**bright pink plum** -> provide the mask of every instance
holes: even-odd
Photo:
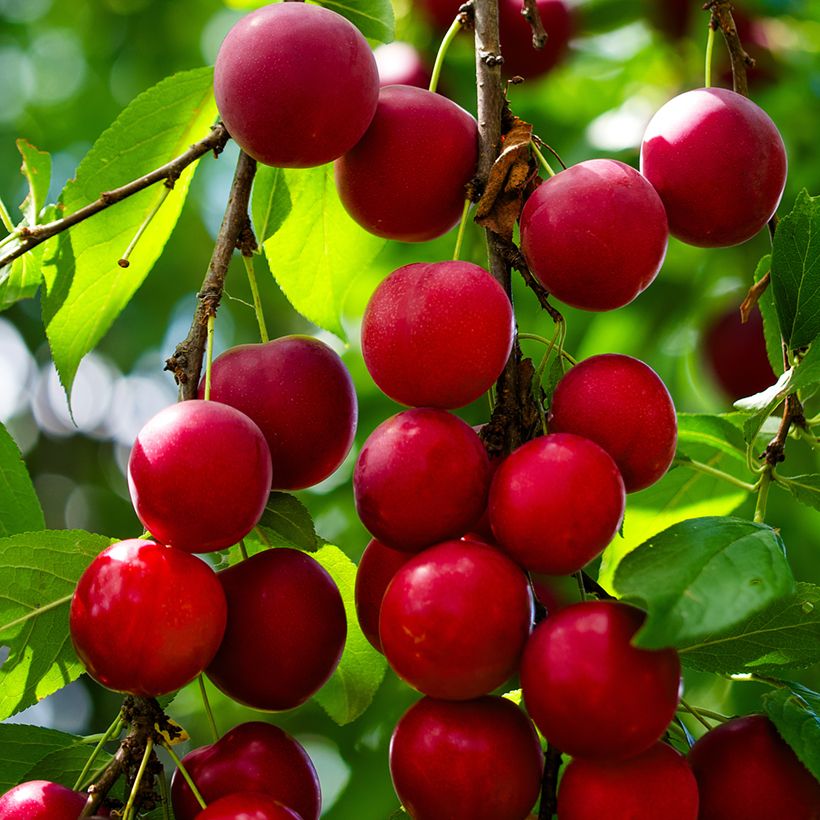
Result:
[[[616,601],[592,601],[572,605],[548,617],[536,628],[526,646],[521,666],[521,686],[527,710],[537,726],[551,744],[573,757],[601,760],[621,760],[640,754],[658,741],[674,717],[679,698],[680,662],[675,649],[649,650],[633,646],[631,641],[645,619],[644,612]]]
[[[270,491],[271,463],[269,448],[259,427],[241,411],[215,401],[188,400],[165,408],[148,421],[136,438],[128,464],[128,482],[132,503],[141,522],[157,541],[191,552],[208,552],[231,546],[248,534],[261,517]]]
[[[786,151],[778,129],[766,112],[749,99],[727,89],[702,88],[682,93],[668,102],[655,114],[647,127],[641,148],[641,171],[658,192],[666,210],[671,234],[689,244],[704,247],[721,247],[735,245],[749,240],[764,227],[776,210],[784,190],[787,171]]]
[[[505,698],[486,696],[473,700],[456,702],[424,698],[409,708],[396,726],[390,743],[390,769],[395,791],[412,820],[521,820],[528,815],[539,794],[543,760],[540,744],[531,722],[515,704]]]
[[[362,327],[362,350],[366,366],[377,385],[392,399],[408,406],[450,408],[461,407],[477,399],[489,389],[501,374],[511,351],[514,331],[514,319],[510,302],[500,284],[483,268],[469,262],[447,261],[435,263],[415,263],[396,269],[376,288],[365,311]]]
[[[265,164],[280,167],[312,167],[333,161],[355,145],[370,124],[378,99],[378,70],[368,43],[356,27],[338,13],[322,7],[300,3],[278,3],[265,6],[243,17],[228,33],[216,58],[214,88],[219,112],[232,137],[246,153]]]
[[[572,433],[587,438],[600,446],[613,458],[623,477],[626,492],[633,492],[651,486],[664,475],[674,459],[677,437],[677,419],[674,404],[667,388],[654,370],[638,359],[620,354],[603,354],[586,359],[566,373],[556,387],[551,404],[549,428],[553,433]]]
[[[527,200],[520,218],[522,250],[533,273],[556,298],[574,307],[592,311],[604,311],[622,307],[632,301],[653,282],[664,260],[668,241],[668,226],[663,204],[652,186],[637,171],[621,162],[607,159],[593,159],[574,165],[543,182]]]
[[[336,163],[335,178],[341,201],[352,218],[369,232],[385,238],[409,242],[428,241],[447,232],[457,224],[461,216],[466,196],[465,186],[476,172],[478,131],[475,118],[455,103],[439,94],[406,85],[394,85],[381,88],[376,114],[362,139]]]
[[[175,691],[200,674],[215,655],[225,630],[226,618],[225,596],[214,572],[205,562],[186,552],[149,541],[132,539],[113,544],[98,555],[82,575],[75,590],[70,609],[70,633],[76,651],[91,676],[107,688],[144,697],[154,697]]]
[[[622,522],[625,505],[625,494],[623,480],[612,458],[594,442],[571,433],[556,433],[525,443],[502,462],[493,479],[489,499],[489,518],[498,544],[517,562],[530,571],[555,575],[568,575],[580,569],[599,554],[615,536]]]
[[[342,360],[329,346],[317,339],[302,335],[290,335],[262,344],[240,345],[227,350],[213,361],[210,398],[240,410],[255,422],[263,433],[271,453],[273,489],[287,490],[302,489],[319,483],[338,468],[351,448],[355,434],[358,414],[357,398],[350,374]],[[204,394],[204,378],[199,390],[200,399]]]
[[[23,782],[0,796],[0,820],[77,820],[86,803],[87,795],[79,793],[57,783],[41,780]]]
[[[182,761],[205,801],[209,804],[225,796],[240,792],[262,793],[290,808],[303,820],[318,820],[321,808],[321,792],[318,776],[310,758],[300,744],[280,728],[264,722],[248,722],[235,727],[229,731],[216,743],[198,748],[188,753]],[[175,770],[171,783],[172,804],[176,820],[195,820],[202,810],[179,770]]]
[[[463,700],[486,694],[502,684],[515,672],[532,625],[533,605],[528,582],[522,570],[493,546],[469,541],[447,541],[417,554],[396,572],[384,595],[380,616],[380,637],[384,654],[396,674],[420,691],[435,698]]]
[[[259,792],[239,792],[222,797],[209,805],[197,816],[195,820],[301,820],[300,815],[269,796]]]
[[[208,676],[221,690],[240,703],[262,710],[282,710],[294,708],[308,699],[328,680],[338,664],[344,647],[347,628],[343,602],[337,586],[325,569],[312,557],[296,549],[276,548],[261,552],[217,574],[227,600],[227,627],[218,651],[207,669]]]
[[[361,521],[375,538],[396,549],[415,552],[447,539],[461,537],[480,517],[486,503],[490,471],[488,456],[477,434],[462,420],[443,410],[422,408],[401,412],[380,424],[367,439],[358,457],[353,479],[356,506]]]

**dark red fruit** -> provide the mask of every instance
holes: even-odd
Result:
[[[429,85],[431,77],[431,70],[416,48],[409,43],[398,41],[382,44],[375,48],[374,53],[379,75],[380,86],[397,85],[408,85],[426,89]]]
[[[261,344],[242,345],[227,350],[212,363],[211,398],[240,410],[258,425],[268,443],[272,462],[272,488],[286,490],[300,489],[317,484],[337,469],[349,451],[355,435],[357,420],[357,398],[350,374],[339,356],[323,342],[308,336],[292,335]],[[198,391],[201,398],[204,394],[204,379]]]
[[[698,7],[689,0],[643,0],[648,19],[659,31],[673,41],[683,39],[689,32],[694,15]]]
[[[753,715],[731,720],[713,729],[698,740],[690,751],[689,760],[696,778],[700,795],[700,820],[771,820],[775,818],[794,820],[820,820],[820,785],[805,767],[780,735],[772,722],[765,715]]]
[[[478,520],[485,506],[489,481],[489,461],[485,450],[476,433],[462,420],[442,410],[422,408],[401,412],[379,425],[366,441],[358,457],[353,480],[357,510],[362,522],[375,537],[393,548],[414,552],[449,538],[460,537]]]
[[[312,696],[330,677],[340,660],[346,636],[346,617],[341,596],[333,579],[315,559],[297,550],[286,548],[265,550],[217,574],[228,603],[227,627],[219,650],[207,670],[208,677],[231,698],[256,709],[281,710],[294,708]]]
[[[390,769],[395,791],[412,820],[522,820],[528,813],[538,797],[543,766],[543,757],[537,736],[530,721],[511,701],[498,697],[483,697],[475,700],[456,702],[424,698],[409,708],[397,725],[390,743]]]
[[[339,14],[315,5],[282,3],[268,5],[245,16],[228,33],[216,58],[214,88],[219,112],[231,135],[245,152],[265,164],[281,167],[312,167],[333,161],[358,142],[373,117],[378,97],[378,71],[368,43],[355,26]]]
[[[502,462],[493,479],[489,499],[489,515],[493,531],[500,546],[527,570],[555,575],[566,575],[579,570],[602,551],[616,534],[623,518],[625,499],[623,480],[612,458],[596,444],[579,436],[567,433],[557,433],[527,442]]]
[[[175,691],[201,673],[214,656],[225,631],[226,615],[225,597],[215,574],[205,562],[185,552],[148,541],[130,539],[112,545],[101,552],[82,575],[75,590],[70,609],[70,630],[75,649],[92,677],[108,688],[145,697],[152,697]]]
[[[776,382],[777,377],[772,369],[767,355],[762,318],[759,308],[755,307],[746,323],[742,322],[739,310],[734,308],[720,315],[706,331],[704,342],[707,360],[717,382],[730,399],[734,400],[761,392]]]
[[[784,144],[777,128],[768,115],[751,100],[727,89],[701,88],[684,93],[667,102],[652,118],[644,135],[641,151],[641,170],[660,195],[667,213],[670,232],[680,240],[696,246],[719,247],[735,245],[750,239],[768,222],[779,204],[786,182],[787,162]]]
[[[410,553],[392,549],[373,538],[364,550],[357,568],[355,587],[355,603],[359,624],[367,640],[381,653],[382,648],[379,636],[379,615],[385,591],[398,569],[412,557]]]
[[[246,792],[238,792],[221,798],[211,804],[197,816],[195,820],[303,820],[298,814],[281,803],[262,793]]]
[[[530,716],[549,742],[573,757],[618,760],[634,756],[647,749],[660,738],[675,715],[679,697],[680,663],[675,650],[648,650],[632,646],[631,640],[644,621],[644,612],[612,600],[576,604],[551,615],[536,628],[526,646],[521,665],[522,693]]]
[[[341,201],[352,218],[371,233],[390,239],[412,242],[427,241],[445,233],[459,222],[466,196],[465,186],[476,171],[478,133],[475,118],[452,101],[438,94],[409,86],[396,85],[381,88],[376,114],[362,139],[336,163],[335,178]]]
[[[613,458],[623,478],[626,492],[633,492],[649,486],[659,480],[666,472],[674,459],[677,436],[677,422],[674,404],[667,388],[653,369],[638,359],[618,354],[606,354],[590,357],[571,369],[559,382],[553,395],[549,424],[551,433],[573,433],[591,440],[600,446]]]
[[[128,465],[128,482],[132,503],[141,522],[157,541],[191,552],[208,552],[231,546],[248,534],[261,517],[270,491],[271,463],[269,450],[262,433],[254,422],[235,408],[213,401],[189,400],[167,407],[152,418],[140,431],[132,449]]]
[[[377,287],[368,304],[362,323],[362,351],[367,368],[379,388],[396,401],[409,406],[451,408],[464,406],[483,395],[498,378],[510,354],[514,331],[514,321],[511,304],[502,287],[485,269],[469,262],[448,261],[436,263],[414,263],[395,270]]]
[[[633,168],[615,160],[596,159],[583,162],[562,171],[539,186],[526,202],[520,218],[522,250],[533,273],[554,296],[572,306],[593,311],[610,310],[624,306],[636,298],[655,278],[664,260],[668,239],[668,229],[663,204],[652,186]]]
[[[573,22],[569,7],[563,0],[536,0],[536,5],[548,39],[542,48],[537,50],[532,47],[532,28],[521,14],[523,6],[520,0],[499,0],[499,22],[504,73],[508,76],[520,75],[526,78],[532,78],[545,74],[565,59],[573,31]]]
[[[380,617],[380,636],[384,653],[391,666],[401,678],[425,694],[438,698],[460,700],[478,697],[498,687],[515,672],[532,624],[533,606],[529,585],[523,572],[497,549],[477,542],[449,541],[433,547],[416,556],[397,571],[383,598]]]
[[[76,792],[59,784],[42,780],[23,782],[0,796],[0,820],[77,820],[86,803],[87,795]]]
[[[673,820],[698,820],[698,791],[694,776],[685,757],[668,745],[658,742],[639,755],[622,761],[573,759],[564,771],[558,793],[558,816],[559,820]]]
[[[214,744],[196,749],[186,755],[182,762],[207,804],[224,796],[240,792],[259,792],[269,796],[295,811],[305,820],[318,820],[321,807],[321,794],[319,781],[314,767],[308,755],[299,743],[278,727],[263,722],[248,722],[235,727]],[[176,769],[171,782],[171,799],[176,820],[193,820],[202,811],[185,780]]]

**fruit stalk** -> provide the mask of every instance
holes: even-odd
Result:
[[[733,79],[733,90],[744,96],[748,96],[747,67],[754,67],[755,61],[744,49],[741,43],[734,20],[731,13],[732,3],[728,0],[713,0],[703,7],[711,12],[710,26],[721,30],[729,52]]]

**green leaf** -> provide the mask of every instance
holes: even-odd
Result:
[[[0,270],[0,311],[5,310],[20,300],[33,297],[36,293],[41,282],[42,262],[48,242],[34,248],[23,256],[16,259],[9,265]]]
[[[799,582],[794,593],[776,602],[732,629],[709,636],[680,650],[681,660],[686,666],[703,671],[715,673],[743,673],[778,674],[784,669],[804,668],[820,660],[820,588],[809,583]]]
[[[681,522],[654,536],[622,560],[615,575],[614,586],[622,596],[640,600],[646,604],[648,616],[635,641],[637,645],[649,648],[688,646],[718,632],[734,628],[745,620],[793,591],[794,583],[782,541],[776,531],[765,525],[728,517],[706,517]]]
[[[744,423],[743,429],[745,441],[750,444],[754,442],[766,421],[777,407],[794,388],[792,382],[795,368],[789,368],[780,376],[775,384],[755,395],[737,400],[733,405],[738,409],[750,414]]]
[[[61,530],[18,534],[0,540],[0,646],[7,645],[11,652],[0,670],[0,720],[7,718],[61,688],[78,677],[85,670],[76,656],[69,636],[68,619],[69,603],[79,577],[97,554],[111,543],[112,539],[82,531]]]
[[[384,676],[386,668],[386,659],[371,646],[361,631],[355,609],[354,594],[356,566],[337,546],[325,545],[313,556],[331,575],[339,588],[344,602],[347,621],[347,634],[344,651],[338,667],[328,682],[314,697],[334,721],[340,725],[346,725],[361,715],[370,704]]]
[[[44,324],[61,382],[69,396],[76,371],[83,356],[94,348],[135,293],[158,258],[180,214],[196,163],[184,170],[171,191],[160,183],[112,206],[61,234],[54,253],[49,257],[43,271],[46,289],[43,307]],[[204,137],[216,114],[212,90],[212,68],[202,68],[176,74],[164,80],[132,101],[108,130],[103,133],[80,164],[75,179],[68,182],[61,196],[66,215],[99,198],[101,192],[116,188],[155,169],[185,151],[195,141]],[[140,228],[159,205],[163,203],[134,248],[128,268],[119,267],[118,262]]]
[[[67,733],[41,727],[18,724],[0,724],[0,794],[20,783],[33,779],[48,779],[71,788],[79,775],[93,747],[82,743],[81,738]],[[111,757],[103,752],[99,759],[101,764]],[[57,763],[65,763],[65,770],[59,769]],[[32,777],[36,775],[49,773],[47,777]],[[82,763],[77,766],[83,752]]]
[[[254,230],[257,243],[261,246],[278,230],[291,211],[292,206],[286,180],[282,169],[259,164],[254,179],[252,193],[251,208]]]
[[[813,344],[797,366],[794,369],[794,373],[792,379],[792,390],[806,390],[820,384],[820,344]]]
[[[45,521],[42,509],[21,454],[15,442],[4,426],[0,423],[0,538],[19,533],[45,529]]]
[[[770,284],[760,296],[757,303],[763,320],[764,336],[766,346],[767,356],[774,373],[779,374],[783,372],[783,358],[781,334],[774,297],[773,288]],[[759,282],[771,269],[771,254],[767,254],[760,261],[754,273],[754,281]]]
[[[742,424],[742,416],[738,414],[727,414],[721,415],[678,413],[678,441],[676,458],[688,454],[688,450],[696,445],[701,445],[712,450],[727,454],[737,460],[745,463],[745,444],[739,424]]]
[[[763,707],[780,734],[815,778],[820,782],[820,695],[799,684],[790,682],[787,688],[780,688],[763,696]]]
[[[18,139],[16,143],[23,160],[21,170],[29,185],[29,193],[20,207],[28,226],[36,226],[41,211],[45,206],[51,179],[51,158],[48,152],[41,151],[24,139]]]
[[[283,173],[289,192],[289,202],[273,203],[269,217],[272,223],[279,222],[286,207],[290,209],[281,221],[281,226],[263,245],[270,269],[283,292],[296,310],[312,322],[346,340],[341,321],[343,305],[350,286],[357,275],[372,262],[385,243],[384,239],[373,236],[359,226],[348,216],[339,199],[334,182],[332,164],[310,169],[284,169]]]
[[[787,490],[800,502],[816,509],[820,510],[820,474],[808,474],[788,477],[778,475],[776,478],[777,485]]]
[[[804,188],[798,196],[793,210],[779,222],[773,241],[772,260],[772,283],[779,322],[784,340],[791,350],[809,345],[820,334],[820,196],[810,197]]]
[[[382,42],[391,42],[395,35],[395,20],[391,0],[345,0],[339,3],[332,0],[324,0],[318,4],[330,9],[350,20],[367,37]],[[239,9],[253,9],[268,5],[268,0],[225,0],[228,6]]]
[[[266,546],[280,547],[285,546],[312,552],[321,545],[315,530],[313,521],[306,507],[294,496],[288,493],[275,491],[271,493],[258,526]]]

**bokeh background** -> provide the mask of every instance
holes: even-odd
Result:
[[[236,153],[231,146],[218,161],[203,159],[178,226],[148,279],[100,345],[81,365],[73,392],[73,422],[49,357],[36,298],[0,314],[0,415],[24,453],[51,528],[81,528],[118,537],[133,537],[142,531],[128,499],[124,470],[132,441],[145,420],[176,399],[176,387],[162,366],[177,342],[185,336],[226,198]],[[212,63],[223,35],[251,3],[210,0],[73,0],[0,0],[0,195],[11,210],[25,195],[14,139],[22,136],[54,156],[52,200],[98,135],[136,94],[176,71]],[[575,0],[576,30],[568,57],[547,75],[509,88],[511,105],[569,164],[593,157],[615,157],[636,166],[641,134],[653,112],[676,93],[701,85],[708,16],[694,0],[675,18],[675,3],[658,0]],[[738,305],[770,243],[766,232],[740,247],[705,251],[671,241],[666,263],[656,283],[632,304],[614,313],[592,314],[566,309],[569,351],[579,359],[601,351],[633,354],[650,363],[663,376],[680,410],[720,412],[732,407],[705,360],[703,339],[716,317]],[[820,194],[820,0],[739,0],[749,49],[759,58],[759,69],[751,74],[751,94],[781,128],[789,156],[790,174],[780,213],[788,213],[800,188]],[[356,381],[362,415],[355,448],[342,468],[322,485],[298,494],[315,518],[318,532],[357,560],[369,537],[355,518],[350,482],[355,453],[375,425],[399,409],[376,390],[363,365],[358,344],[359,319],[373,287],[392,269],[408,262],[449,258],[455,240],[452,234],[422,246],[391,243],[353,285],[345,308],[349,347],[301,319],[278,291],[261,258],[255,262],[271,337],[300,331],[320,336],[342,354]],[[398,806],[387,771],[387,744],[396,719],[417,696],[389,672],[371,708],[353,724],[339,728],[312,702],[295,712],[266,717],[296,735],[314,758],[322,778],[326,818],[386,819]],[[119,698],[83,679],[14,719],[71,731],[103,731],[118,708]],[[820,530],[816,513],[773,490],[766,521],[781,528],[797,578],[820,583]],[[216,351],[258,339],[246,278],[235,259],[216,325]],[[761,690],[755,685],[734,686],[709,676],[689,676],[690,701],[731,713],[754,709]],[[458,37],[444,68],[440,89],[471,111],[476,110],[470,35]],[[412,42],[431,64],[439,35],[419,7],[396,0],[397,38]],[[191,734],[193,746],[210,741],[196,690],[181,692],[169,711]],[[553,328],[530,294],[516,283],[516,308],[520,330],[550,336]],[[212,693],[221,730],[242,721],[261,717]],[[789,446],[788,473],[817,472],[816,461],[808,447]],[[462,257],[482,262],[483,242],[479,230],[469,225]],[[715,85],[730,85],[722,41],[715,48]],[[487,419],[488,406],[483,400],[459,413],[474,425]],[[817,668],[800,676],[809,686],[820,687]]]

